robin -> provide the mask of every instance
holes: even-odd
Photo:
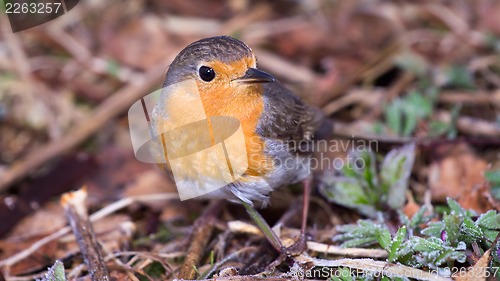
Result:
[[[177,55],[167,71],[164,89],[190,81],[197,88],[203,109],[203,114],[207,116],[224,116],[234,118],[240,123],[244,144],[246,169],[239,177],[221,188],[204,195],[203,198],[226,199],[243,204],[250,216],[265,235],[271,245],[281,253],[290,254],[300,253],[306,249],[305,231],[311,182],[308,145],[324,119],[320,111],[306,104],[271,75],[257,68],[257,62],[254,53],[244,42],[228,36],[218,36],[200,40],[190,44]],[[268,202],[270,192],[279,187],[303,181],[304,190],[301,234],[296,244],[289,248],[284,248],[281,242],[265,221],[255,209],[255,205],[265,206]],[[160,135],[173,124],[183,125],[196,113],[194,102],[178,89],[163,92],[153,110],[152,121],[154,134]],[[200,159],[182,163],[181,171],[207,169]],[[180,139],[192,146],[200,137],[195,134],[186,132]],[[199,181],[186,172],[184,181],[196,185]],[[216,177],[210,172],[204,172],[204,182],[209,182]],[[167,163],[164,167],[168,172],[172,167]],[[214,144],[214,135],[208,137]]]

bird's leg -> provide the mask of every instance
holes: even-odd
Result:
[[[275,233],[260,214],[250,204],[243,202],[242,203],[245,208],[247,212],[255,223],[265,236],[268,241],[280,254],[280,258],[278,260],[282,261],[284,257],[289,256],[295,256],[299,255],[307,249],[306,231],[310,197],[311,187],[311,178],[307,178],[307,179],[303,181],[304,189],[303,200],[301,229],[299,237],[297,241],[292,246],[285,248]]]
[[[297,241],[291,246],[287,250],[287,254],[294,256],[298,255],[307,250],[306,230],[309,207],[310,196],[311,188],[311,183],[312,181],[310,177],[309,177],[303,181],[303,188],[304,192],[303,196],[302,215],[301,229],[299,237]]]
[[[281,254],[285,254],[286,250],[276,234],[271,228],[261,215],[257,211],[254,207],[249,204],[245,202],[242,202],[247,212],[253,221],[254,221],[265,236],[269,243]]]

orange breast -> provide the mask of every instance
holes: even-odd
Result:
[[[193,83],[192,86],[199,89],[199,96],[188,94],[194,90],[189,87],[181,87],[170,92],[168,99],[164,105],[167,113],[167,117],[156,122],[156,132],[167,132],[174,128],[184,126],[194,120],[204,120],[212,116],[229,116],[237,118],[240,122],[245,142],[248,167],[245,174],[253,176],[263,176],[273,170],[273,160],[264,153],[264,140],[255,132],[264,108],[264,104],[261,85],[235,85],[223,87],[214,84],[206,88],[207,84],[197,85]],[[180,164],[184,165],[180,168],[185,178],[226,178],[228,175],[220,175],[216,166],[204,165],[211,160],[200,157],[193,162],[187,161]],[[189,143],[194,145],[203,146],[208,142],[213,141],[213,133],[209,134],[198,130],[190,130],[177,135],[177,143]],[[161,166],[170,170],[169,164]],[[178,154],[190,154],[181,150]],[[231,159],[243,156],[241,154]]]
[[[255,132],[260,118],[264,111],[264,105],[261,85],[243,86],[244,85],[233,88],[219,90],[215,90],[209,95],[201,95],[203,105],[207,116],[231,116],[236,118],[240,121],[245,139],[248,161],[248,168],[246,174],[254,176],[260,176],[265,174],[272,170],[273,166],[273,162],[271,158],[264,153],[265,144],[263,139]]]

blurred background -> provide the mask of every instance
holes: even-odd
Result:
[[[195,40],[216,35],[230,35],[245,41],[256,52],[259,68],[271,73],[309,103],[321,108],[333,120],[337,138],[377,140],[382,151],[411,142],[417,143],[418,154],[411,178],[411,188],[416,202],[423,202],[427,191],[432,202],[443,202],[447,196],[460,200],[461,205],[481,211],[497,208],[495,198],[500,196],[496,187],[500,182],[500,101],[500,2],[495,0],[388,1],[280,0],[275,1],[223,0],[143,0],[111,1],[81,0],[78,5],[66,14],[48,23],[13,34],[5,14],[0,12],[0,232],[5,240],[16,238],[19,244],[1,244],[0,259],[9,256],[66,223],[57,202],[60,193],[87,185],[91,210],[127,196],[167,191],[175,193],[175,187],[151,165],[138,162],[134,157],[128,132],[127,111],[131,104],[160,87],[169,63],[183,47]],[[115,224],[137,220],[144,235],[155,232],[160,222],[182,220],[187,227],[203,208],[203,203],[197,201],[163,206],[137,206],[115,218]],[[11,272],[26,273],[47,266],[39,258]],[[44,252],[50,261],[68,253]],[[476,187],[485,182],[485,172],[489,180],[487,187]],[[272,205],[278,210],[286,205],[278,202]]]

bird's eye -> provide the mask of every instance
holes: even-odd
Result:
[[[201,66],[199,69],[199,75],[202,80],[208,82],[212,81],[215,77],[215,72],[212,68],[205,66]]]

